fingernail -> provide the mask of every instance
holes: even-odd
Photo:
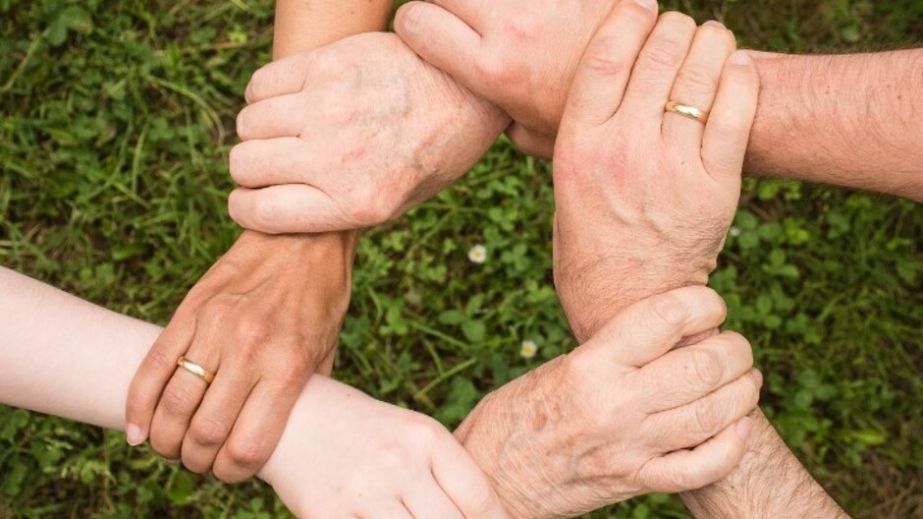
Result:
[[[140,427],[134,424],[128,424],[126,428],[126,432],[127,440],[128,444],[132,446],[137,446],[144,442],[144,436],[142,431]]]
[[[752,61],[752,59],[747,51],[743,50],[738,50],[733,53],[729,58],[728,62],[735,65],[749,65]]]
[[[715,20],[709,20],[702,25],[706,26],[710,26],[721,29],[725,29],[726,28],[724,24]]]
[[[647,9],[652,9],[657,8],[658,4],[657,0],[635,0],[637,4],[638,4]]]
[[[418,6],[414,5],[406,5],[401,9],[400,18],[400,26],[403,31],[410,32],[416,31],[419,25],[420,13]]]
[[[734,431],[741,439],[745,441],[747,440],[752,429],[753,423],[752,419],[748,417],[744,417],[737,422],[734,426]]]

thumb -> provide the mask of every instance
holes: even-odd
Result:
[[[624,309],[580,348],[587,347],[606,351],[608,356],[623,365],[640,367],[659,358],[675,347],[685,337],[692,336],[721,325],[726,316],[726,307],[722,298],[710,288],[699,286],[690,286],[653,296],[638,302]]]
[[[481,44],[481,36],[470,26],[454,14],[440,6],[422,1],[412,1],[401,6],[397,11],[394,22],[395,31],[405,43],[409,47],[424,60],[446,73],[480,97],[486,98],[487,88],[477,70],[476,63]]]

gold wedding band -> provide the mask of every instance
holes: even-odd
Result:
[[[674,113],[700,122],[704,124],[707,123],[709,112],[705,111],[693,106],[684,104],[674,101],[669,101],[665,107],[665,111]]]
[[[177,366],[198,377],[210,385],[213,381],[215,377],[213,373],[207,370],[200,365],[188,360],[186,357],[182,356],[177,361]]]

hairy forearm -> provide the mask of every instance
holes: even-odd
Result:
[[[762,175],[785,177],[886,193],[923,201],[923,99],[919,94],[923,86],[923,49],[880,53],[827,56],[823,55],[793,55],[753,52],[761,78],[761,92],[758,114],[751,134],[746,171]]]
[[[780,517],[806,517],[830,519],[848,517],[805,469],[792,453],[764,415],[758,410],[750,415],[755,419],[747,453],[737,468],[722,481],[696,491],[682,494],[683,501],[696,518],[735,519],[744,517],[752,519],[772,519]]]

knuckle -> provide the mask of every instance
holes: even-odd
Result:
[[[726,331],[721,334],[722,339],[727,341],[730,347],[732,355],[739,356],[745,359],[745,363],[748,368],[752,367],[753,363],[753,357],[752,346],[748,339],[740,333],[732,331]]]
[[[235,301],[228,297],[221,296],[214,297],[208,301],[206,305],[201,308],[200,315],[206,322],[217,323],[233,322],[232,317],[235,307]]]
[[[176,359],[168,356],[159,348],[156,347],[149,351],[147,357],[147,361],[150,367],[159,372],[165,372],[174,370],[176,366]]]
[[[381,192],[376,190],[370,189],[370,191],[360,195],[364,203],[354,205],[350,210],[353,219],[355,223],[361,226],[371,226],[380,224],[386,222],[394,216],[394,206],[389,196],[382,196]]]
[[[498,87],[503,86],[509,88],[511,82],[514,78],[508,65],[503,57],[495,55],[487,54],[478,58],[475,64],[475,68],[480,77],[489,85]]]
[[[673,469],[666,473],[667,485],[679,491],[695,489],[700,486],[697,475],[691,472],[678,469]]]
[[[198,403],[198,397],[194,392],[184,388],[178,387],[169,387],[165,392],[162,399],[163,411],[170,416],[182,416],[191,412]]]
[[[469,517],[488,517],[494,506],[495,497],[489,484],[484,477],[479,477],[469,483],[467,488],[462,489],[464,502],[465,504],[464,509]]]
[[[253,352],[260,350],[269,342],[272,334],[272,327],[267,321],[257,318],[244,318],[235,327],[235,339],[238,346]]]
[[[270,197],[265,197],[261,196],[253,199],[250,209],[250,213],[253,223],[261,229],[266,230],[275,229],[282,215],[282,211],[275,201]]]
[[[678,82],[681,88],[686,88],[698,92],[709,92],[717,87],[718,78],[704,67],[697,65],[684,66],[678,77]]]
[[[692,361],[697,381],[704,387],[711,388],[717,386],[723,376],[724,367],[717,353],[707,348],[697,347],[691,350]]]
[[[518,16],[508,18],[504,26],[504,33],[510,39],[520,43],[527,43],[540,39],[546,30],[535,16],[527,12],[528,13],[522,13]]]
[[[444,427],[438,422],[428,417],[414,415],[407,423],[406,437],[411,440],[411,445],[430,446],[434,445],[438,438],[448,433]]]
[[[694,405],[694,417],[695,423],[701,433],[710,435],[717,431],[720,425],[720,415],[715,406],[712,402],[706,399],[699,399]]]
[[[293,358],[286,365],[282,367],[279,374],[280,380],[284,387],[293,388],[300,390],[306,381],[308,373],[312,370],[313,365],[305,359],[301,358]]]
[[[251,470],[259,468],[268,458],[269,454],[263,443],[254,439],[239,439],[231,438],[225,446],[229,458],[232,463],[239,467],[246,468]]]
[[[212,468],[211,469],[215,478],[222,482],[231,484],[239,481],[240,477],[225,451],[221,451],[215,460]]]
[[[206,446],[214,446],[222,444],[228,435],[230,428],[220,421],[212,418],[203,418],[201,419],[196,419],[190,428],[189,434],[192,441],[199,445]]]
[[[166,459],[175,459],[177,454],[176,446],[171,443],[161,435],[157,434],[155,430],[152,430],[150,440],[151,447],[157,454]]]
[[[648,44],[641,53],[641,58],[650,66],[667,69],[673,69],[681,63],[683,51],[678,41],[667,39],[663,39]]]
[[[614,37],[606,37],[595,42],[588,51],[585,61],[586,67],[599,75],[614,76],[626,70],[630,65],[623,59],[619,57],[618,47],[619,43]]]
[[[665,294],[653,300],[652,309],[654,314],[662,323],[671,328],[681,325],[689,316],[689,310],[675,294]]]

